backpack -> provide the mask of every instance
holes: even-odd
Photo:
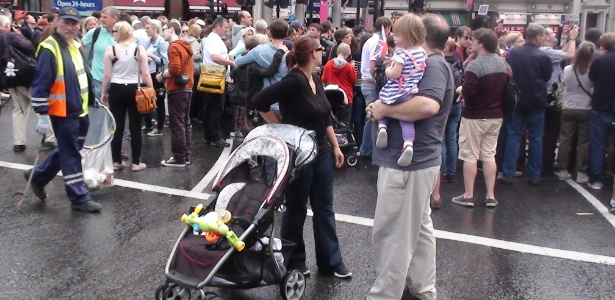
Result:
[[[453,77],[454,84],[455,90],[460,86],[462,85],[463,81],[463,75],[464,71],[463,66],[461,61],[457,61],[451,64],[450,64]]]
[[[3,39],[5,48],[0,65],[3,70],[0,74],[2,86],[6,88],[22,86],[27,87],[31,86],[34,79],[37,67],[37,62],[35,58],[25,54],[18,49],[12,47],[9,40],[9,32],[5,32]],[[13,65],[9,67],[9,63]]]
[[[511,120],[514,114],[521,97],[521,93],[512,76],[507,75],[507,82],[504,89],[504,93],[502,99],[503,103],[502,104],[504,118],[506,121]]]
[[[376,64],[374,76],[375,84],[376,88],[376,92],[380,92],[381,89],[385,86],[388,81],[388,77],[386,75],[386,70],[387,66],[384,63],[385,57],[381,57],[376,60]]]
[[[91,45],[88,50],[88,58],[87,62],[90,68],[92,67],[92,66],[94,51],[95,44],[99,36],[101,29],[101,27],[97,27],[99,28],[96,28],[93,34],[92,42]]]

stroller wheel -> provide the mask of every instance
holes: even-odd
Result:
[[[352,167],[357,165],[358,160],[356,156],[352,155],[350,156],[348,156],[346,160],[348,165]]]
[[[304,275],[300,272],[296,270],[292,270],[284,276],[282,283],[280,285],[280,294],[283,300],[296,300],[301,299],[304,293],[306,285],[305,279]]]
[[[163,285],[159,286],[156,292],[156,300],[181,300],[183,299],[188,300],[191,298],[191,294],[190,289],[181,287],[175,284],[171,284],[169,285]]]

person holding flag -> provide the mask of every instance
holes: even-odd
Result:
[[[386,56],[388,52],[388,47],[386,41],[392,25],[392,21],[387,17],[379,17],[375,23],[375,28],[380,29],[380,34],[375,34],[369,39],[365,43],[363,47],[361,59],[361,76],[362,82],[361,87],[361,91],[365,98],[366,106],[378,99],[380,90],[377,89],[375,78],[376,66],[376,61],[380,58]],[[367,120],[364,128],[360,152],[363,157],[371,157],[373,148],[372,141],[372,122]]]

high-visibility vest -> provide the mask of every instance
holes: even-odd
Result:
[[[54,116],[63,117],[67,117],[67,109],[66,86],[64,78],[64,64],[59,44],[53,36],[50,36],[38,45],[37,56],[42,47],[43,48],[48,49],[52,53],[56,60],[56,65],[57,67],[55,80],[50,89],[50,94],[48,98],[49,107],[48,114]],[[88,113],[88,80],[83,59],[78,47],[69,45],[68,50],[77,75],[82,103],[82,108],[83,112],[80,117],[86,116]]]

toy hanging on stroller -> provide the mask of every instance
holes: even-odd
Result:
[[[340,120],[342,114],[343,116],[344,107],[348,105],[348,99],[346,93],[337,85],[328,85],[325,89],[325,94],[332,108],[332,115],[331,115],[333,126],[338,142],[340,148],[345,155],[347,164],[350,166],[355,166],[358,161],[359,151],[352,129],[350,128],[350,124],[346,124]]]
[[[275,238],[278,210],[283,203],[288,184],[292,181],[296,170],[309,165],[317,155],[317,146],[314,133],[291,125],[271,124],[255,128],[229,157],[217,175],[212,188],[216,194],[208,199],[205,204],[192,208],[189,215],[183,215],[182,220],[187,224],[173,248],[165,269],[166,281],[156,292],[156,300],[189,299],[195,290],[200,299],[206,299],[212,292],[205,292],[204,287],[237,288],[249,288],[279,284],[282,299],[301,299],[305,289],[305,279],[303,274],[295,270],[286,271],[288,251],[295,245],[291,242]]]

